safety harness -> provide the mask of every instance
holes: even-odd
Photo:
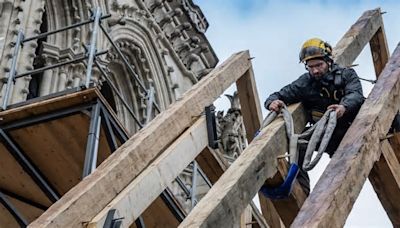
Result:
[[[264,184],[260,190],[266,197],[274,199],[280,199],[287,198],[291,192],[293,184],[298,174],[299,170],[298,162],[299,156],[299,144],[308,144],[302,168],[306,171],[312,170],[319,161],[328,144],[331,137],[336,126],[336,112],[333,110],[326,111],[322,118],[310,128],[301,134],[295,134],[293,120],[292,116],[285,105],[281,110],[285,123],[287,136],[289,143],[289,159],[290,167],[287,176],[284,181],[280,186],[272,188]],[[264,128],[270,124],[279,114],[275,112],[270,112],[264,120],[261,128],[257,134]],[[318,144],[319,144],[318,152],[313,161],[312,156]]]

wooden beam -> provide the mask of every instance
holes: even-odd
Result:
[[[389,141],[395,153],[395,155],[400,162],[400,133],[398,133],[398,132],[393,134],[393,137],[389,138]]]
[[[392,147],[388,141],[386,140],[381,142],[381,148],[382,154],[379,160],[375,164],[369,175],[369,179],[388,216],[392,223],[394,227],[400,227],[400,165]]]
[[[248,51],[246,51],[235,54],[226,61],[216,68],[184,94],[180,100],[171,105],[169,109],[161,113],[143,129],[132,137],[119,148],[90,175],[83,180],[49,208],[46,212],[30,225],[30,227],[80,227],[83,222],[88,222],[96,215],[137,176],[175,139],[187,128],[190,127],[193,122],[192,118],[197,116],[203,111],[205,106],[210,104],[232,84],[242,76],[249,68],[251,64]]]
[[[283,121],[280,119],[273,122],[261,131],[261,132],[228,169],[219,180],[191,212],[185,220],[181,223],[180,227],[231,227],[238,222],[239,216],[258,191],[266,179],[275,175],[277,171],[277,159],[270,159],[275,158],[279,155],[280,148],[287,143]],[[294,111],[293,116],[296,123],[305,123],[305,116],[302,108],[297,105],[290,106],[290,112]]]
[[[260,186],[257,181],[250,179],[254,176],[260,177],[273,177],[266,174],[264,169],[268,169],[272,166],[264,163],[269,160],[264,160],[261,167],[258,158],[264,156],[263,149],[267,150],[264,144],[257,140],[246,149],[249,153],[243,153],[238,159],[230,168],[232,171],[228,170],[217,184],[211,189],[209,194],[206,195],[208,204],[196,207],[183,222],[180,226],[189,225],[196,227],[203,227],[208,225],[211,227],[225,226],[235,220],[240,212],[248,202],[249,196],[253,196]],[[379,10],[372,10],[364,13],[360,19],[351,28],[339,42],[334,50],[335,60],[339,65],[350,65],[359,54],[364,46],[371,38],[379,27],[376,17],[380,16]],[[277,137],[276,141],[286,137],[279,131],[275,131],[272,133],[268,131],[269,139]],[[278,150],[284,145],[283,141],[280,146],[273,147],[269,146],[268,149]],[[258,170],[252,170],[247,166],[250,162]],[[265,176],[259,176],[258,169],[263,170]],[[276,157],[272,151],[269,157]],[[277,167],[275,163],[273,166],[275,173]],[[246,157],[251,155],[252,159]],[[222,204],[225,208],[220,208]],[[295,108],[294,112],[299,111]],[[260,139],[266,136],[264,134]],[[221,202],[219,204],[214,202]],[[236,164],[235,168],[232,167]]]
[[[280,218],[280,217],[274,205],[271,200],[265,197],[262,192],[260,192],[258,193],[260,204],[262,214],[266,221],[269,226],[269,227],[278,228],[285,227],[285,226]]]
[[[129,227],[144,211],[164,190],[196,157],[208,144],[206,121],[204,115],[187,130],[147,168],[136,178],[98,214],[94,217],[88,225],[88,227],[103,227],[109,210],[116,209],[116,213],[115,217],[124,218],[122,221],[122,227]]]
[[[240,226],[240,228],[247,228],[252,227],[252,209],[250,205],[248,205],[245,209],[241,215]]]
[[[201,169],[213,185],[214,184],[215,184],[229,166],[229,165],[225,158],[216,151],[209,147],[206,147],[196,158],[196,160],[199,165]]]
[[[285,226],[288,227],[291,225],[301,208],[307,197],[307,196],[299,183],[296,180],[292,187],[292,191],[288,198],[276,200],[271,200],[282,221]],[[284,159],[278,159],[278,174],[272,179],[277,182],[272,186],[279,186],[279,184],[283,183],[284,179],[283,177],[287,176],[289,166],[288,162]],[[266,184],[271,183],[268,179]]]
[[[379,159],[381,153],[379,139],[384,138],[399,107],[398,99],[400,91],[400,46],[399,44],[380,76],[378,81],[372,90],[369,96],[361,108],[356,118],[344,137],[341,143],[311,194],[304,204],[299,214],[292,225],[294,227],[342,227],[375,161]]]
[[[255,134],[259,129],[261,125],[262,120],[262,116],[260,103],[255,81],[254,72],[251,66],[246,73],[240,78],[236,82],[239,99],[241,107],[241,111],[243,118],[246,131],[246,136],[249,143],[253,140]]]
[[[399,134],[395,134],[389,141],[385,140],[381,143],[381,149],[382,153],[379,160],[374,165],[369,175],[369,179],[375,191],[391,221],[394,227],[400,227],[400,198],[395,196],[400,195],[400,180],[399,176],[400,168],[398,157],[400,154],[400,148],[398,145],[398,140]],[[383,24],[383,21],[381,26],[372,38],[370,42],[370,47],[375,70],[377,79],[384,68],[389,58],[389,52]]]
[[[212,184],[215,184],[222,175],[228,169],[229,165],[225,158],[216,151],[211,148],[207,147],[197,156],[196,160],[202,170],[209,179]],[[260,227],[265,227],[268,225],[272,228],[271,224],[267,223],[263,216],[258,210],[255,205],[251,201],[250,206],[252,208],[247,208],[247,210],[252,211],[253,216],[255,217],[258,222]],[[247,215],[246,211],[242,215]],[[279,216],[276,213],[277,217],[279,220]],[[275,210],[274,208],[271,209]]]
[[[335,58],[336,63],[345,66],[351,65],[356,58],[360,52],[382,25],[382,21],[380,9],[379,8],[373,10],[365,11],[361,17],[357,21],[345,34],[337,44],[333,51],[333,55]]]
[[[380,15],[377,19],[377,24],[380,24],[380,26],[369,42],[373,62],[376,76],[378,77],[384,68],[390,56],[385,33],[383,21],[380,9],[378,9],[378,11]]]
[[[262,119],[261,107],[258,95],[254,73],[252,67],[246,72],[247,73],[236,82],[239,99],[241,106],[241,111],[243,116],[243,120],[246,130],[246,136],[249,144],[254,139],[255,133],[259,130],[261,125]],[[270,199],[264,197],[260,191],[259,196],[260,205],[262,210],[262,213],[268,224],[272,227],[279,227],[281,223],[281,219],[279,214],[273,205]],[[301,205],[304,201],[298,202],[287,201],[286,203],[296,205]],[[280,173],[277,174],[281,176],[280,179],[284,179],[283,178]],[[294,197],[292,199],[296,199],[299,197]],[[286,212],[280,211],[282,213]],[[264,209],[268,208],[268,210]],[[297,210],[295,214],[297,214]]]

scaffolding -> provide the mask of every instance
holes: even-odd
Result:
[[[60,188],[61,183],[53,184],[56,177],[48,179],[48,174],[43,169],[43,163],[38,167],[38,160],[34,160],[29,152],[30,148],[19,145],[24,137],[22,133],[17,137],[13,137],[14,132],[21,131],[37,126],[55,125],[61,128],[66,124],[70,127],[74,127],[65,119],[72,118],[83,126],[88,125],[86,134],[78,133],[72,137],[86,139],[86,148],[81,147],[79,151],[84,152],[85,156],[77,160],[78,164],[69,164],[75,166],[83,162],[81,177],[74,176],[74,180],[80,180],[91,174],[101,162],[110,155],[120,146],[129,139],[129,135],[120,123],[105,99],[101,95],[96,84],[92,79],[93,67],[97,67],[105,81],[110,85],[112,92],[116,95],[140,129],[150,122],[154,112],[161,113],[160,108],[155,99],[155,90],[151,85],[147,88],[125,56],[102,24],[102,20],[110,18],[111,14],[103,15],[99,7],[90,11],[91,15],[89,19],[60,29],[39,34],[32,37],[25,38],[23,30],[19,30],[15,44],[9,74],[5,82],[5,91],[1,106],[2,111],[0,114],[2,121],[0,128],[0,137],[5,148],[22,168],[45,195],[48,199],[39,204],[26,196],[14,193],[20,191],[6,186],[0,189],[0,203],[5,207],[20,226],[25,227],[29,224],[27,216],[31,219],[34,215],[21,212],[21,207],[16,207],[10,199],[11,197],[44,211],[78,182]],[[92,23],[89,45],[82,44],[84,52],[76,58],[20,73],[16,70],[19,52],[24,43],[43,38],[61,32]],[[78,87],[36,98],[16,104],[9,104],[12,86],[16,79],[30,75],[34,77],[39,73],[73,63],[83,63],[86,67],[86,77],[84,82]],[[147,99],[146,119],[141,122],[118,88],[114,84],[101,64],[99,57],[108,53],[108,50],[97,50],[97,38],[101,30],[121,59],[133,80],[137,83]],[[183,221],[186,213],[177,202],[170,190],[166,189],[160,196],[175,218],[179,222]],[[196,196],[196,184],[189,186],[178,176],[175,180],[190,201],[193,208],[197,202]],[[197,183],[197,176],[200,175],[207,184],[208,180],[194,160],[191,167],[193,172],[192,177],[192,183]],[[121,219],[114,217],[115,210],[109,210],[105,227],[113,227],[119,224]],[[143,218],[139,217],[135,222],[137,227],[145,227]],[[64,137],[64,135],[56,135],[44,141],[58,141],[57,137]],[[41,148],[46,145],[37,142],[34,146]],[[18,118],[10,117],[15,112]],[[58,149],[67,153],[68,149]],[[64,144],[65,148],[69,148],[70,145]],[[104,149],[106,144],[109,149]],[[49,136],[48,132],[43,134]],[[84,127],[81,132],[85,132]],[[8,171],[3,169],[3,173]]]
[[[26,185],[33,183],[31,191],[27,195],[1,188],[0,201],[19,225],[26,226],[28,222],[20,205],[15,204],[15,198],[40,210],[30,212],[29,217],[39,217],[29,226],[34,227],[116,227],[145,226],[182,227],[228,227],[252,225],[262,227],[319,227],[342,226],[368,175],[386,211],[394,226],[399,226],[398,173],[400,169],[399,160],[399,135],[389,138],[386,134],[398,109],[400,46],[389,59],[380,8],[365,12],[334,48],[336,62],[345,66],[350,66],[366,44],[370,43],[376,74],[380,76],[370,96],[365,102],[348,133],[351,137],[344,138],[317,186],[308,198],[299,184],[295,182],[290,196],[284,200],[271,200],[259,195],[262,216],[251,202],[262,185],[279,185],[288,171],[288,161],[277,158],[286,152],[286,139],[282,120],[276,120],[254,137],[261,125],[261,111],[249,51],[243,51],[235,54],[207,75],[181,99],[172,104],[168,111],[159,113],[158,118],[137,125],[146,128],[132,136],[128,136],[89,78],[76,92],[57,96],[30,100],[23,104],[5,105],[0,113],[2,142],[0,146],[2,175],[6,175],[11,186],[21,186],[20,180]],[[229,168],[213,149],[216,143],[215,132],[212,121],[204,116],[204,107],[210,106],[232,83],[236,83],[249,146],[245,150]],[[206,196],[200,201],[195,196],[195,186],[187,187],[181,180],[177,179],[194,209],[187,216],[166,188],[190,163],[193,171],[192,183],[197,182],[197,172],[213,186]],[[60,143],[60,151],[64,156],[61,160],[54,156],[55,165],[39,156],[57,155],[49,148],[27,154],[26,147],[41,143],[45,140]],[[295,129],[301,131],[306,124],[306,117],[302,104],[295,104],[289,107],[294,119]],[[87,61],[85,66],[96,65],[107,79],[96,58],[102,51],[97,52],[92,43],[86,48]],[[75,176],[57,178],[57,172],[44,172],[40,170],[50,166],[66,170],[58,172]],[[102,29],[101,20],[102,14],[95,9],[89,24],[98,20],[98,28]],[[148,102],[157,110],[152,89],[145,89],[148,93]],[[74,144],[67,141],[57,141],[73,136],[87,142]],[[69,165],[68,159],[73,160],[77,151],[81,151],[78,165]],[[17,76],[14,70],[8,80],[7,87]],[[149,220],[148,209],[158,220]],[[46,163],[35,167],[37,160]],[[77,147],[70,151],[65,145]],[[206,116],[210,117],[210,111],[207,107]],[[18,40],[24,41],[22,33]],[[36,196],[35,201],[28,196]]]

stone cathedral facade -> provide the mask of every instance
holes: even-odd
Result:
[[[105,19],[101,20],[101,24],[128,61],[137,76],[145,88],[154,88],[154,100],[160,111],[164,110],[217,65],[218,59],[206,37],[205,33],[209,25],[200,8],[191,0],[2,0],[0,4],[0,101],[5,98],[6,85],[12,66],[18,34],[22,32],[25,38],[36,36],[40,34],[58,30],[92,18],[94,9],[99,8],[103,15],[112,15]],[[55,33],[45,37],[24,42],[17,54],[15,70],[19,74],[86,56],[93,31],[92,24],[86,24],[75,28]],[[53,69],[35,73],[15,79],[11,88],[9,105],[79,87],[86,79],[87,64],[83,61],[61,66]],[[118,89],[141,123],[145,124],[148,111],[146,94],[137,81],[130,77],[130,73],[115,49],[102,32],[97,33],[96,51],[106,51],[104,55],[99,56],[99,61],[102,68],[109,75],[112,82]],[[220,148],[225,149],[230,148],[227,154],[235,157],[244,147],[240,112],[231,98],[233,110],[225,117],[220,113],[218,119],[220,124],[219,133],[226,138],[220,141]],[[92,72],[91,83],[100,88],[102,93],[115,111],[122,124],[132,135],[140,129],[122,102],[118,99],[100,73],[96,66]],[[188,210],[193,206],[186,195],[173,183],[170,187],[181,203]],[[192,186],[192,166],[190,166],[180,175],[186,185]],[[202,181],[198,181],[198,194],[203,194],[207,189]],[[158,113],[154,111],[151,118]]]

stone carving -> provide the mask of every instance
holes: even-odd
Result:
[[[89,8],[100,6],[104,15],[109,13],[113,16],[102,24],[128,59],[131,66],[148,89],[151,85],[155,90],[155,99],[161,110],[165,109],[168,105],[178,99],[200,79],[214,68],[218,60],[204,34],[209,24],[198,7],[190,0],[70,0],[66,1],[38,0],[4,0],[0,5],[0,49],[2,54],[0,61],[1,68],[0,87],[4,93],[4,80],[8,75],[18,30],[22,29],[27,38],[45,32],[63,28],[90,18]],[[86,53],[82,44],[89,45],[92,25],[89,24],[58,33],[42,39],[26,42],[20,50],[17,65],[19,73],[82,57]],[[85,81],[86,67],[81,61],[22,78],[17,80],[12,92],[11,103],[46,95],[80,86]],[[132,110],[143,124],[147,118],[147,96],[137,82],[131,78],[121,60],[103,35],[98,35],[97,51],[109,50],[107,57],[101,56],[99,61]],[[235,140],[235,116],[239,110],[231,109],[224,119],[224,147],[234,154],[240,153],[240,141]],[[111,94],[117,115],[125,127],[133,134],[139,129],[122,103],[115,94]],[[200,188],[204,183],[200,181],[192,183],[193,167],[188,167],[181,175],[187,187],[198,186],[197,199],[207,191]],[[92,72],[94,83],[101,86],[103,81],[96,66]],[[181,201],[190,211],[191,205],[186,196],[180,194]],[[157,113],[153,110],[151,118]],[[173,190],[177,195],[180,190]]]
[[[226,95],[230,101],[231,106],[227,112],[225,116],[223,111],[217,111],[217,130],[219,138],[219,149],[229,160],[233,160],[239,156],[245,148],[246,144],[245,134],[243,122],[241,113],[239,99],[236,91],[233,95]]]
[[[198,6],[194,4],[192,0],[182,0],[182,5],[184,9],[185,9],[189,16],[189,17],[197,30],[198,31],[202,33],[205,33],[209,25],[206,19]]]

